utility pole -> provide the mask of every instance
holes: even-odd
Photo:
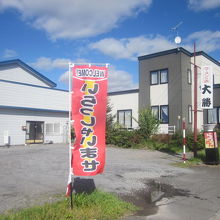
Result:
[[[194,67],[194,145],[193,149],[194,153],[194,158],[197,157],[197,115],[198,111],[197,102],[197,93],[198,85],[196,84],[198,84],[197,80],[198,82],[198,77],[196,61],[196,42],[194,42],[194,65],[193,63]]]

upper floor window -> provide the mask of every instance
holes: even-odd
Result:
[[[159,83],[158,80],[159,82],[158,78],[159,79],[158,75],[158,71],[153,71],[150,73],[151,79],[151,85],[155,85]]]
[[[151,71],[150,74],[150,84],[153,85],[168,83],[168,69],[161,69],[163,70]]]
[[[160,82],[161,84],[168,83],[168,70],[166,69],[162,70],[160,70]]]
[[[188,84],[192,84],[192,73],[191,69],[187,69],[187,78]]]
[[[192,106],[190,105],[188,105],[188,121],[191,125],[192,121]]]

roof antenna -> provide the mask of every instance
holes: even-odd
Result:
[[[178,45],[181,43],[181,40],[182,42],[181,38],[178,33],[178,28],[184,23],[182,21],[180,22],[175,26],[171,28],[171,31],[174,31],[176,34],[176,38],[175,36],[174,42],[176,43],[178,51],[179,49]]]

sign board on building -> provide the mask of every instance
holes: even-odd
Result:
[[[212,67],[210,66],[202,66],[201,71],[201,108],[204,109],[212,109],[213,107],[213,76]]]

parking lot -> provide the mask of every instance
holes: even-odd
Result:
[[[190,169],[177,168],[170,164],[181,160],[181,157],[154,151],[141,150],[123,149],[108,147],[105,171],[103,174],[93,177],[80,178],[74,177],[76,185],[90,187],[85,184],[92,183],[95,188],[115,193],[128,201],[133,202],[145,210],[134,215],[124,219],[190,219],[209,220],[219,219],[220,199],[220,166],[202,166]],[[53,200],[55,195],[60,194],[65,194],[68,172],[68,146],[60,144],[45,145],[17,146],[8,148],[4,147],[0,147],[0,212],[14,208],[20,208]]]

